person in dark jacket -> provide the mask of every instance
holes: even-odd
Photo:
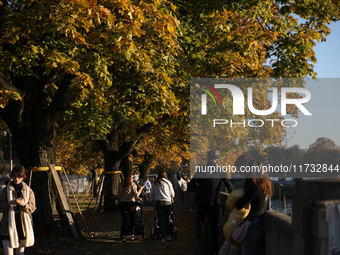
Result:
[[[213,252],[217,253],[219,249],[218,246],[218,238],[219,230],[218,232],[219,212],[219,199],[218,199],[220,188],[222,182],[224,183],[229,193],[234,190],[234,188],[227,176],[226,173],[222,173],[214,172],[213,174],[206,172],[202,173],[196,173],[190,183],[193,188],[197,190],[196,200],[197,212],[197,217],[196,221],[197,227],[197,232],[196,239],[200,238],[201,231],[201,227],[204,223],[205,217],[208,214],[210,222],[211,228],[213,247]],[[211,166],[216,168],[218,165],[218,161],[220,157],[220,152],[215,150],[208,151],[208,162],[206,166],[207,167]]]
[[[242,243],[242,255],[258,255],[259,253],[264,234],[263,230],[262,217],[264,213],[268,210],[269,200],[273,193],[272,181],[268,178],[246,178],[243,188],[245,193],[236,203],[236,209],[239,210],[246,206],[251,205],[250,211],[246,219],[251,222],[246,235]],[[259,166],[264,165],[262,161],[258,159],[252,159],[248,164],[248,166]]]

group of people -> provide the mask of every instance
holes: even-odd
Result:
[[[152,200],[154,201],[159,223],[162,238],[160,242],[172,241],[170,233],[170,214],[172,209],[172,205],[175,194],[172,183],[169,180],[165,171],[161,170],[158,175],[151,188],[151,184],[148,192]],[[128,173],[124,181],[119,186],[118,195],[120,202],[120,207],[122,215],[122,242],[127,242],[127,235],[131,235],[131,241],[135,240],[134,232],[135,224],[135,215],[137,203],[136,202],[141,200],[139,197],[142,191],[147,185],[147,183],[143,184],[138,190],[133,177],[132,173]]]
[[[119,186],[118,195],[122,217],[122,241],[127,242],[127,235],[131,235],[131,239],[132,241],[136,239],[135,234],[135,218],[136,208],[141,200],[140,195],[143,190],[145,193],[145,199],[151,199],[154,203],[162,237],[161,242],[172,241],[170,234],[170,222],[169,217],[171,213],[173,201],[176,193],[179,200],[179,211],[180,213],[184,212],[184,198],[188,182],[181,173],[177,173],[177,179],[174,184],[169,180],[165,171],[164,170],[160,170],[156,179],[152,185],[148,178],[146,178],[143,184],[137,190],[137,185],[134,180],[132,173],[128,173],[125,179]],[[192,203],[191,207],[193,207]]]
[[[125,180],[119,185],[119,197],[121,204],[122,219],[123,243],[127,240],[127,235],[132,234],[130,239],[134,240],[134,215],[136,203],[141,192],[147,186],[147,193],[154,202],[159,221],[162,238],[161,242],[171,241],[169,216],[171,212],[171,208],[175,194],[175,189],[179,201],[179,211],[183,213],[183,207],[184,195],[187,189],[191,193],[190,198],[190,209],[193,210],[193,204],[196,203],[197,211],[196,224],[197,230],[196,235],[196,239],[200,239],[201,233],[201,228],[206,218],[209,214],[213,247],[213,254],[228,255],[230,248],[236,243],[225,242],[221,249],[219,249],[219,193],[222,182],[230,194],[235,190],[227,176],[214,176],[194,175],[190,181],[185,181],[181,174],[177,174],[177,180],[175,183],[175,188],[169,180],[165,171],[161,170],[158,175],[152,186],[145,182],[138,190],[136,185],[133,181],[133,176],[130,172]],[[269,198],[273,193],[272,184],[270,178],[246,178],[243,187],[243,196],[238,199],[235,210],[240,210],[247,208],[249,212],[244,222],[249,221],[250,225],[241,245],[243,255],[254,255],[259,254],[264,234],[262,226],[262,217],[264,213],[269,207]],[[238,170],[241,166],[259,166],[263,163],[258,159],[254,158],[248,154],[243,154],[235,161],[235,166]],[[218,151],[212,150],[207,153],[208,161],[207,166],[217,166],[221,155]],[[129,212],[130,222],[128,221],[126,212]]]

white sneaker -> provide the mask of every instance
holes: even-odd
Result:
[[[127,237],[123,237],[122,242],[127,242]]]
[[[166,239],[164,238],[160,241],[163,243],[167,242],[166,241]]]
[[[167,237],[166,241],[167,240],[168,241],[172,241],[172,238],[171,237]]]

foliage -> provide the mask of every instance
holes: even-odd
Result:
[[[329,139],[324,137],[319,137],[315,142],[309,146],[309,148],[304,156],[304,161],[309,163],[320,164],[325,164],[329,165],[334,164],[339,164],[340,158],[340,147],[336,145],[333,141]]]
[[[113,129],[120,129],[125,140],[135,139],[135,130],[148,123],[157,123],[157,119],[173,111],[178,103],[171,88],[174,82],[170,76],[174,71],[174,60],[178,46],[174,29],[178,24],[177,20],[165,12],[156,4],[141,2],[139,4],[130,6],[133,12],[120,13],[117,17],[117,22],[122,31],[115,29],[114,38],[112,48],[105,46],[109,60],[107,68],[113,86],[99,89],[91,89],[85,98],[81,93],[73,104],[71,109],[67,111],[67,118],[77,122],[77,126],[74,130],[74,137],[88,136],[93,139],[101,139]],[[114,8],[115,14],[119,8]]]
[[[304,151],[300,149],[298,145],[297,145],[287,148],[281,146],[273,147],[269,147],[266,151],[266,161],[272,165],[278,166],[283,165],[283,166],[292,164],[297,165],[303,163],[303,161]]]
[[[292,1],[275,1],[271,0],[265,1],[216,1],[212,2],[204,0],[195,1],[191,0],[174,1],[179,6],[178,15],[181,22],[180,38],[185,54],[186,70],[191,77],[269,77],[283,78],[292,77],[302,78],[308,75],[315,77],[312,63],[316,62],[315,54],[313,48],[317,42],[324,41],[331,30],[326,26],[331,22],[339,21],[339,1],[321,1],[314,0],[306,2]]]
[[[308,150],[304,150],[300,149],[298,145],[287,148],[280,146],[274,147],[270,147],[265,150],[265,159],[269,164],[278,166],[281,165],[288,165],[292,164],[297,166],[302,164],[322,164],[333,165],[339,164],[340,156],[340,148],[333,141],[329,139],[324,137],[319,137],[314,143],[310,145]]]
[[[143,139],[140,143],[136,145],[135,149],[136,151],[136,155],[134,155],[134,165],[141,165],[149,159],[149,164],[147,164],[147,168],[145,174],[151,173],[152,169],[160,168],[165,170],[168,172],[174,172],[180,169],[183,157],[188,159],[189,153],[188,149],[188,144],[183,143],[175,140],[171,140],[171,136],[167,139],[163,137],[160,141],[156,139],[161,137],[150,136]]]
[[[104,165],[102,154],[100,152],[98,147],[94,145],[92,141],[85,141],[87,140],[79,141],[77,140],[71,141],[63,139],[65,136],[60,135],[57,139],[55,145],[56,157],[57,161],[57,165],[63,165],[67,173],[67,174],[82,175],[89,175],[89,170],[100,166]]]
[[[108,68],[113,82],[112,86],[99,90],[95,88],[85,97],[79,94],[76,100],[66,112],[64,121],[73,127],[68,134],[70,139],[88,138],[97,141],[105,157],[105,169],[108,171],[117,170],[120,166],[124,173],[124,167],[119,162],[131,152],[136,144],[149,135],[153,135],[167,137],[180,137],[188,143],[188,127],[188,118],[184,117],[188,110],[188,103],[184,91],[189,90],[176,74],[178,64],[177,59],[180,47],[174,29],[180,24],[171,14],[173,5],[161,1],[156,3],[148,3],[141,2],[135,6],[141,9],[140,15],[144,15],[143,20],[140,24],[141,34],[134,34],[128,38],[134,49],[129,56],[123,55],[128,50],[119,44],[115,46],[111,56],[113,60]],[[169,151],[163,147],[162,151]],[[182,128],[178,129],[179,124]]]

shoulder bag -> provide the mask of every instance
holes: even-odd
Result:
[[[236,243],[242,243],[247,233],[249,227],[251,223],[251,221],[247,220],[245,222],[234,230],[232,234],[232,238],[234,239]]]

